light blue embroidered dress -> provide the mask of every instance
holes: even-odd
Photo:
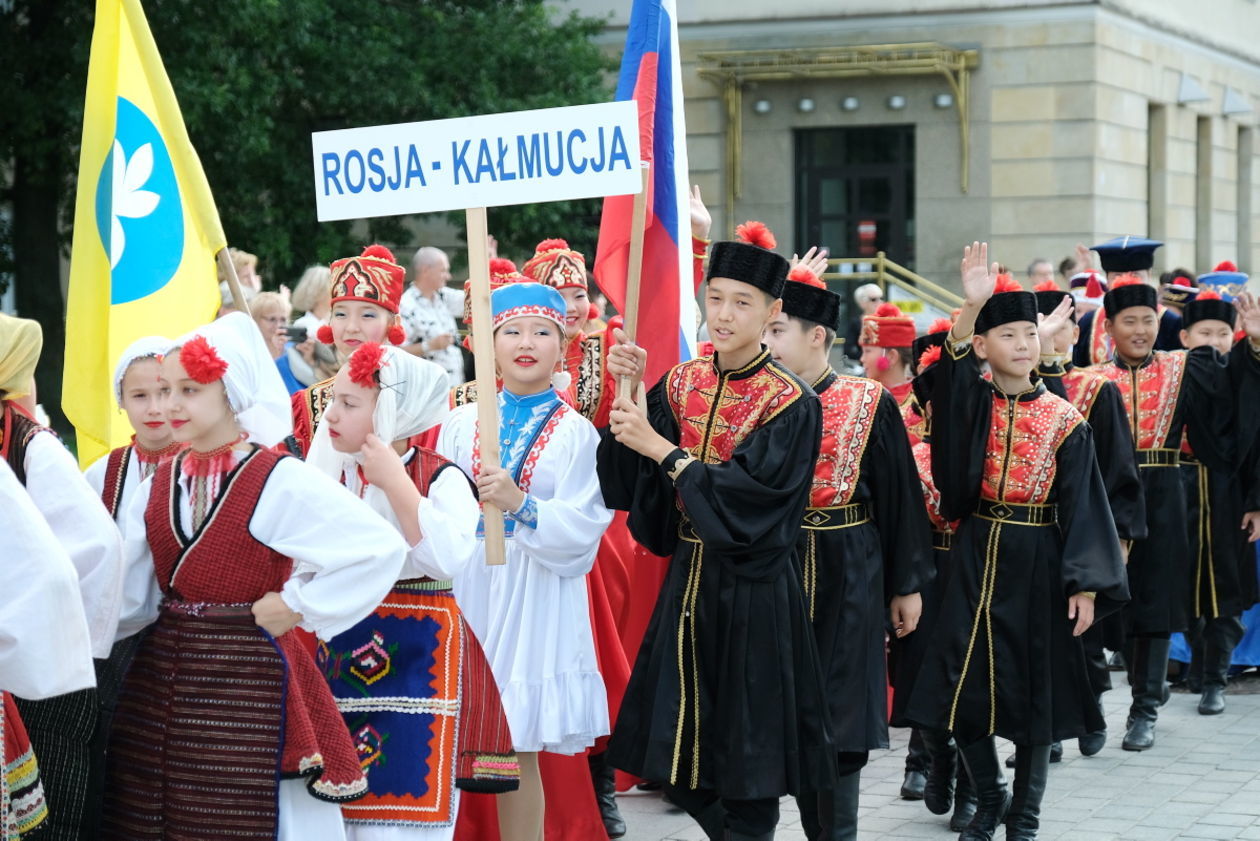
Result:
[[[528,496],[519,510],[505,515],[506,565],[491,568],[484,563],[484,548],[454,581],[455,597],[469,625],[479,637],[496,678],[516,751],[577,754],[609,732],[607,699],[596,657],[588,603],[586,575],[592,568],[600,538],[612,516],[604,505],[594,465],[598,434],[588,420],[559,400],[554,391],[520,397],[505,390],[499,393],[501,462]],[[480,469],[475,403],[456,408],[444,424],[436,449],[473,477]]]

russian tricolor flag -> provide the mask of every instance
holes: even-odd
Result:
[[[638,103],[641,157],[652,165],[648,190],[637,342],[649,352],[644,382],[650,386],[675,364],[694,357],[696,329],[694,276],[691,249],[688,167],[675,0],[634,0],[616,95],[618,101],[634,99]],[[618,310],[624,314],[633,196],[618,196],[605,198],[595,268],[598,284]]]

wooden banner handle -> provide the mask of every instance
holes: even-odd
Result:
[[[222,273],[225,277],[232,296],[234,308],[252,317],[249,304],[244,295],[233,263],[228,248],[224,247],[217,252],[216,259]]]
[[[478,391],[477,411],[480,462],[483,467],[500,467],[500,457],[498,435],[499,425],[490,294],[489,261],[487,249],[488,226],[485,207],[466,209],[466,217],[470,286],[473,350]],[[494,504],[482,503],[483,512],[485,557],[487,565],[496,566],[505,564],[505,536],[503,514]]]
[[[629,254],[627,272],[626,301],[623,329],[628,341],[632,343],[636,342],[640,292],[640,287],[647,204],[651,167],[649,162],[641,162],[641,190],[634,198],[633,203]],[[628,395],[630,388],[630,377],[620,377],[617,386],[617,397]]]

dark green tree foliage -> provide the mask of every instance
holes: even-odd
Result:
[[[591,41],[604,22],[571,14],[560,19],[539,0],[376,0],[236,0],[226,4],[197,0],[143,0],[144,9],[210,183],[229,243],[258,254],[269,284],[295,280],[305,265],[346,255],[365,244],[350,236],[350,222],[321,224],[315,221],[310,139],[311,131],[608,101],[612,62]],[[40,373],[41,399],[51,411],[58,405],[62,362],[64,302],[57,282],[60,256],[68,253],[94,3],[90,0],[0,0],[0,170],[12,165],[12,185],[0,199],[12,208],[12,224],[0,227],[0,271],[14,274],[19,313],[39,319],[45,327],[46,347]],[[539,238],[562,235],[593,258],[600,204],[587,201],[491,210],[490,226],[506,256],[528,256]],[[369,239],[411,245],[398,218],[371,220]]]

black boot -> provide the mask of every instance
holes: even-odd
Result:
[[[962,758],[976,789],[977,807],[974,817],[961,834],[960,841],[992,841],[996,828],[1003,820],[1010,805],[1011,798],[997,753],[993,737],[986,737],[960,750]]]
[[[961,832],[968,826],[975,815],[977,806],[975,789],[964,763],[959,763],[954,802],[954,810],[949,823],[949,828],[954,832]]]
[[[1009,813],[1006,818],[1006,841],[1035,841],[1039,824],[1040,809],[1047,782],[1050,750],[1048,746],[1018,746],[1016,750],[1017,761],[1013,786],[1014,792]]]
[[[953,740],[944,732],[923,730],[922,734],[929,757],[929,766],[923,799],[929,811],[938,815],[948,814],[953,805],[955,780],[957,772],[957,750]]]
[[[710,841],[724,841],[726,834],[726,810],[721,800],[710,793],[699,792],[695,790],[666,785],[663,792],[667,799],[689,815],[703,830]]]
[[[1131,751],[1143,751],[1153,747],[1155,726],[1159,707],[1165,702],[1167,689],[1167,665],[1170,640],[1144,637],[1136,640],[1134,651],[1135,661],[1132,667],[1134,682],[1132,689],[1133,700],[1130,711],[1130,722],[1122,745],[1123,749]]]
[[[928,763],[928,757],[919,728],[913,728],[909,739],[903,783],[900,790],[900,795],[902,799],[914,801],[923,799],[924,788],[926,784],[926,771]]]
[[[820,841],[857,841],[857,815],[859,795],[860,771],[855,771],[841,776],[835,788],[819,796],[823,826],[822,832],[818,837]],[[810,836],[807,831],[807,837],[813,841],[814,836]]]
[[[751,835],[727,829],[725,837],[726,841],[773,841],[774,835],[774,830],[763,834]]]
[[[1050,757],[1049,761],[1052,763],[1058,763],[1062,761],[1063,751],[1062,741],[1056,741],[1050,745]],[[1013,769],[1016,768],[1017,760],[1017,754],[1013,753],[1006,758],[1005,767]]]
[[[1099,753],[1105,745],[1108,731],[1104,728],[1097,731],[1093,731],[1078,738],[1078,745],[1080,752],[1083,756],[1093,756]],[[1096,698],[1101,709],[1101,695]]]
[[[620,813],[616,800],[615,769],[606,762],[606,752],[587,754],[596,798],[605,830],[610,839],[622,838],[627,832],[626,824]]]
[[[1203,715],[1216,715],[1224,712],[1225,706],[1224,696],[1233,650],[1243,635],[1243,627],[1238,617],[1222,617],[1208,621],[1203,636],[1203,650],[1202,695],[1197,711]]]

